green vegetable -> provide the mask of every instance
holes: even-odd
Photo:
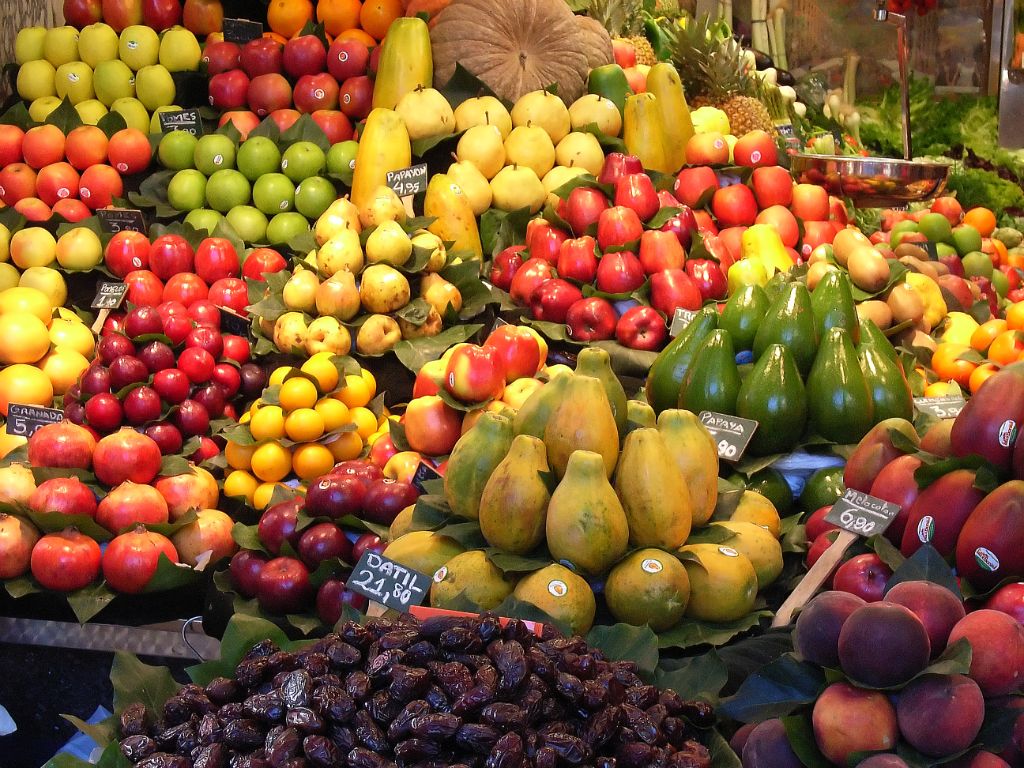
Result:
[[[999,213],[1007,208],[1024,208],[1024,192],[1019,185],[1001,178],[993,172],[975,168],[967,168],[957,163],[950,174],[947,191],[954,193],[965,210],[978,206],[983,206]]]

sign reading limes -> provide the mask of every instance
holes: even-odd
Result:
[[[707,411],[701,411],[698,418],[715,440],[719,458],[734,462],[741,458],[750,442],[758,426],[758,421],[736,416]]]
[[[426,596],[432,579],[426,575],[402,565],[374,551],[366,550],[360,558],[346,584],[349,589],[374,601],[385,607],[405,611],[411,606],[421,604]]]
[[[157,113],[162,134],[178,130],[184,131],[196,136],[203,135],[203,124],[198,109],[183,109]]]
[[[852,489],[847,489],[843,496],[834,503],[825,520],[834,524],[846,531],[865,537],[877,535],[884,532],[900,512],[900,506]]]

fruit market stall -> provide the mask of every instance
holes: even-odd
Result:
[[[19,680],[42,658],[52,687],[1,703],[19,729],[5,738],[16,765],[187,766],[825,766],[1021,765],[1023,447],[1024,261],[1019,154],[997,146],[994,102],[938,102],[921,79],[907,82],[917,161],[889,162],[904,151],[896,90],[858,100],[852,63],[843,93],[827,94],[786,70],[785,11],[747,39],[724,6],[708,17],[662,2],[271,0],[268,6],[203,0],[64,2],[65,23],[19,29],[0,129],[0,632],[4,679]],[[850,179],[826,170],[872,152],[886,172]],[[893,169],[932,171],[928,187],[901,183]],[[53,666],[53,648],[69,647],[83,668]],[[45,737],[32,738],[33,711],[48,724]]]

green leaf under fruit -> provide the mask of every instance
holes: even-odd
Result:
[[[703,740],[711,755],[711,765],[715,768],[742,768],[742,763],[723,736],[715,729],[711,729]]]
[[[763,610],[753,612],[735,621],[718,623],[706,622],[693,619],[683,619],[676,627],[659,634],[659,643],[662,648],[674,647],[687,648],[702,645],[720,646],[726,643],[736,636],[757,626],[762,619],[772,615],[770,611]]]
[[[221,676],[232,677],[235,668],[249,650],[258,642],[268,639],[283,647],[287,644],[288,638],[282,629],[275,624],[260,618],[243,614],[235,614],[229,620],[220,644],[220,658],[190,667],[186,671],[192,681],[199,685],[205,685],[215,678]]]
[[[539,570],[553,563],[549,555],[542,556],[536,555],[514,555],[495,548],[489,548],[484,551],[490,562],[505,573],[525,573]]]
[[[451,346],[465,341],[470,338],[484,327],[480,324],[451,327],[435,336],[409,340],[403,340],[397,343],[393,350],[399,360],[406,368],[415,373],[427,362],[438,359]]]
[[[924,544],[897,568],[886,584],[886,591],[890,590],[897,584],[907,581],[930,581],[948,589],[960,599],[964,599],[956,577],[946,562],[934,547],[929,544]]]
[[[113,703],[115,713],[119,714],[128,706],[137,702],[142,703],[153,722],[163,719],[163,706],[181,687],[172,677],[167,667],[150,666],[140,661],[135,655],[116,651],[111,671],[111,680],[113,687]]]
[[[456,63],[453,75],[445,85],[438,89],[454,110],[463,102],[471,98],[475,98],[486,95],[495,96],[494,92],[482,81],[470,72],[460,63]]]
[[[794,752],[806,768],[830,768],[833,764],[822,755],[815,740],[811,721],[808,713],[786,717],[782,719],[787,738]]]
[[[736,693],[719,707],[719,714],[744,723],[762,722],[767,719],[787,716],[799,708],[816,700],[826,685],[824,670],[812,663],[798,660],[794,654],[786,654],[747,678]]]
[[[573,634],[570,627],[566,624],[556,619],[534,605],[510,595],[500,604],[492,610],[495,615],[542,623],[554,627],[567,636]]]
[[[598,648],[611,660],[624,660],[636,663],[640,671],[649,675],[653,674],[658,665],[659,657],[658,640],[654,632],[647,626],[639,627],[628,624],[621,623],[613,625],[600,625],[593,627],[587,635],[586,639],[589,644]]]
[[[674,690],[686,699],[702,699],[716,704],[720,693],[728,679],[728,669],[716,650],[712,650],[702,655],[680,659],[664,659],[655,673],[654,681],[657,686]]]
[[[65,97],[61,102],[46,118],[44,123],[56,126],[66,135],[76,128],[84,124],[82,120],[69,98]]]

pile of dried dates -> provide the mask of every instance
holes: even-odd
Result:
[[[555,768],[559,766],[590,766],[594,768],[709,768],[710,753],[696,738],[699,729],[713,725],[713,710],[703,702],[684,701],[677,693],[645,685],[630,662],[610,661],[580,638],[536,637],[521,620],[510,620],[503,626],[496,616],[468,618],[380,619],[363,626],[351,622],[297,653],[284,652],[268,640],[255,645],[236,667],[234,679],[216,678],[204,688],[188,684],[165,703],[161,722],[149,722],[142,704],[131,705],[121,714],[121,751],[137,768]]]

